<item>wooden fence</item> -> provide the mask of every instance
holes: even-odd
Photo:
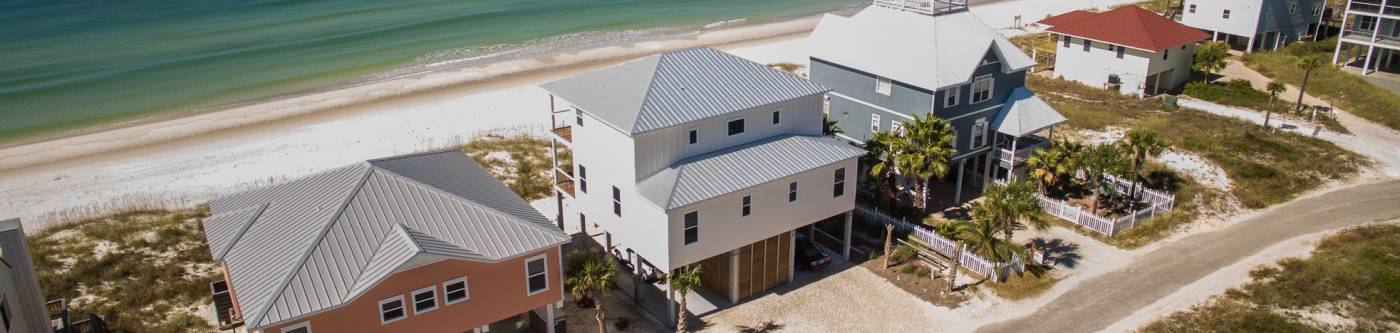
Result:
[[[912,223],[901,217],[894,217],[876,208],[857,205],[856,213],[864,219],[890,225],[901,231],[910,231],[911,236],[919,240],[940,254],[948,258],[953,258],[957,246],[956,242],[943,237],[925,227]],[[966,250],[966,245],[959,261],[963,267],[979,275],[995,281],[1002,281],[1012,273],[1024,272],[1024,261],[1016,255],[1009,263],[996,263],[981,257]]]

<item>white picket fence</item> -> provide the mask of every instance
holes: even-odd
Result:
[[[902,231],[911,231],[911,235],[945,257],[952,258],[957,247],[956,243],[939,235],[931,230],[910,222],[903,218],[892,216],[876,208],[857,205],[856,213],[864,219],[891,225]],[[966,245],[960,259],[962,266],[977,274],[995,281],[1001,281],[1012,273],[1024,272],[1024,261],[1018,256],[1014,256],[1011,262],[998,264],[985,259],[966,250]]]
[[[1130,229],[1153,217],[1159,212],[1169,212],[1174,205],[1175,196],[1148,189],[1142,188],[1139,183],[1139,199],[1148,203],[1148,207],[1139,210],[1125,216],[1114,219],[1098,216],[1083,208],[1060,200],[1050,198],[1036,194],[1043,208],[1047,213],[1070,222],[1109,236],[1113,236],[1120,232]],[[1127,195],[1131,188],[1131,182],[1112,175],[1104,174],[1105,178],[1117,194]],[[1086,178],[1084,171],[1076,172],[1076,177],[1082,179]]]

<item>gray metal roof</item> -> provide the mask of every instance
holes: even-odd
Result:
[[[1035,65],[1034,60],[988,26],[971,12],[967,11],[930,16],[878,6],[871,6],[848,18],[831,14],[826,14],[806,42],[813,57],[931,90],[969,82],[984,56],[990,49],[1002,58],[1003,69],[1007,72],[1029,68]]]
[[[567,236],[461,151],[444,151],[373,160],[327,171],[286,183],[218,199],[210,205],[213,215],[204,221],[213,252],[215,243],[230,243],[222,256],[250,328],[256,329],[347,303],[397,270],[438,259],[454,259],[493,262],[566,242]]]
[[[631,135],[686,123],[805,96],[824,93],[829,89],[792,75],[712,48],[694,48],[673,52],[660,54],[541,85],[544,89]]]
[[[683,160],[640,182],[638,186],[642,195],[660,207],[669,210],[706,200],[863,155],[865,151],[833,138],[789,135],[771,138]]]
[[[1001,133],[1016,136],[1023,136],[1066,121],[1067,119],[1046,102],[1024,87],[1018,87],[1012,93],[992,122],[992,127]]]

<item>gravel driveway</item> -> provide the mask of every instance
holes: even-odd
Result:
[[[781,287],[776,291],[704,317],[707,327],[702,332],[777,331],[790,332],[917,332],[930,331],[934,318],[927,315],[933,306],[907,293],[868,270],[849,263],[839,263],[825,269],[818,274],[801,274],[796,282]]]

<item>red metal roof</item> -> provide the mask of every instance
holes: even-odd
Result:
[[[1137,6],[1131,5],[1100,13],[1087,13],[1071,12],[1040,21],[1040,23],[1053,26],[1047,31],[1156,52],[1166,49],[1203,40],[1210,37],[1205,32],[1182,24]]]

